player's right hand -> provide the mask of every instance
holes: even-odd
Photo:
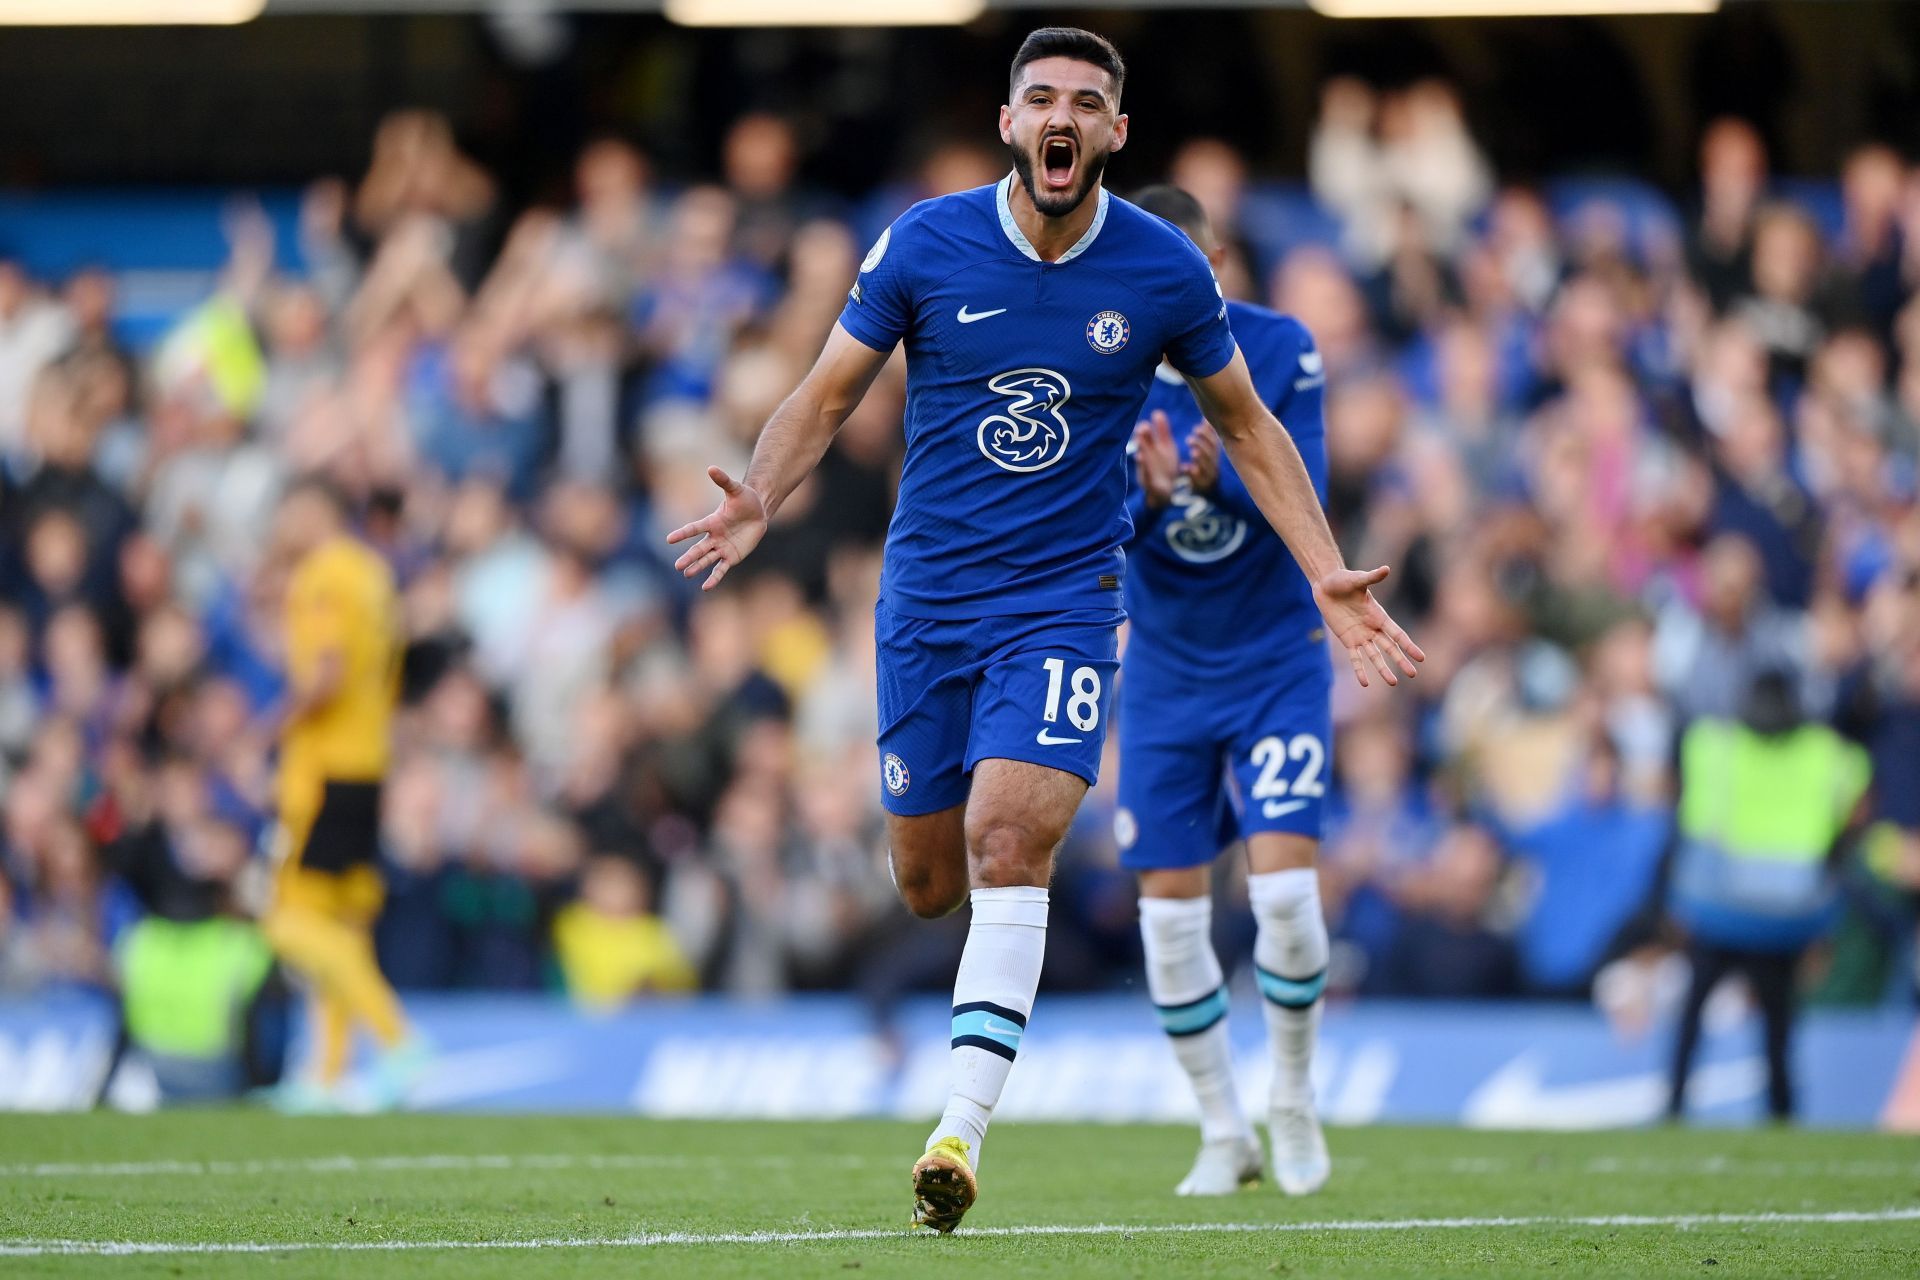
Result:
[[[710,466],[707,474],[724,494],[721,504],[708,516],[678,528],[666,536],[669,545],[700,538],[677,559],[674,567],[689,579],[710,568],[712,570],[701,589],[710,590],[718,585],[733,565],[739,563],[759,544],[769,524],[765,502],[756,490],[732,479],[720,466]]]
[[[1389,577],[1389,569],[1384,566],[1367,571],[1340,569],[1326,575],[1313,585],[1314,598],[1335,640],[1347,650],[1354,673],[1361,687],[1369,686],[1369,665],[1391,686],[1400,683],[1395,667],[1409,679],[1418,676],[1416,664],[1425,661],[1424,652],[1375,599],[1370,588]]]
[[[1164,507],[1171,502],[1174,489],[1182,473],[1178,449],[1173,439],[1167,413],[1155,410],[1148,421],[1137,424],[1132,439],[1137,475],[1148,504],[1152,508]]]

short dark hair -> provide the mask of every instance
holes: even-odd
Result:
[[[1743,692],[1738,712],[1740,719],[1753,731],[1764,736],[1773,737],[1799,727],[1807,720],[1800,695],[1798,676],[1790,666],[1768,664],[1753,672]]]
[[[1172,184],[1156,184],[1143,189],[1131,196],[1131,202],[1144,210],[1177,226],[1204,249],[1204,242],[1212,238],[1210,219],[1197,199],[1184,190]]]
[[[1107,73],[1112,81],[1114,108],[1118,108],[1125,77],[1125,63],[1112,42],[1095,33],[1075,27],[1047,27],[1034,30],[1024,40],[1012,62],[1009,82],[1010,96],[1017,85],[1022,68],[1031,62],[1050,57],[1067,57],[1094,65]]]

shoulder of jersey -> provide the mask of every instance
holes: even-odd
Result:
[[[355,538],[347,537],[335,540],[317,549],[301,567],[303,571],[328,578],[349,578],[362,576],[382,580],[390,578],[390,570],[385,560],[370,546]]]
[[[1204,264],[1204,256],[1186,233],[1170,221],[1149,212],[1119,196],[1112,196],[1109,203],[1108,225],[1121,229],[1123,234],[1136,235],[1145,243],[1158,250],[1163,244],[1174,252],[1174,256],[1166,260],[1174,264],[1197,258]]]
[[[934,243],[950,239],[965,227],[967,220],[994,216],[992,206],[993,185],[932,197],[916,202],[896,217],[881,233],[870,248],[861,265],[862,275],[877,268],[895,247],[905,243],[926,247],[930,237]]]
[[[1257,333],[1276,346],[1284,346],[1298,352],[1312,351],[1313,345],[1311,334],[1303,323],[1292,315],[1280,312],[1259,304],[1231,298],[1227,303],[1229,319],[1237,336],[1243,339],[1246,334]]]
[[[1313,348],[1313,334],[1309,334],[1307,326],[1294,317],[1273,309],[1231,297],[1227,302],[1227,322],[1233,325],[1233,337],[1243,347],[1251,342],[1278,355],[1287,355],[1309,366],[1308,355],[1318,358]]]
[[[975,216],[983,212],[990,217],[995,217],[993,201],[996,183],[984,186],[927,198],[914,203],[896,219],[892,226],[893,233],[897,235],[922,225],[940,225],[955,217]]]
[[[352,567],[358,563],[356,552],[357,543],[347,538],[333,538],[315,547],[298,562],[297,569],[312,572],[332,571]]]

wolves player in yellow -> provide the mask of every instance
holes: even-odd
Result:
[[[370,1102],[397,1106],[425,1061],[425,1047],[410,1035],[398,999],[376,964],[371,929],[384,901],[384,886],[377,866],[381,791],[390,756],[390,727],[397,695],[402,642],[396,595],[390,570],[374,551],[350,534],[345,500],[322,480],[298,481],[284,497],[277,516],[273,550],[290,568],[285,613],[288,707],[281,739],[278,781],[279,828],[272,902],[264,922],[267,937],[284,962],[306,981],[311,994],[315,1045],[313,1078],[283,1095],[292,1110],[331,1106],[345,1069],[354,1031],[364,1027],[382,1049]]]

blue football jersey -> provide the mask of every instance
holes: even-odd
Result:
[[[1130,534],[1126,445],[1161,360],[1200,378],[1226,367],[1236,348],[1218,287],[1202,254],[1172,225],[1104,192],[1087,233],[1054,263],[1040,261],[1007,206],[1011,175],[1000,183],[919,203],[884,232],[865,258],[839,322],[855,339],[884,352],[904,341],[908,363],[905,462],[883,564],[882,595],[895,613],[922,618],[960,618],[1122,606],[1123,545]]]
[[[1129,678],[1160,672],[1207,672],[1210,681],[1223,671],[1258,671],[1291,664],[1295,653],[1321,651],[1323,623],[1307,580],[1223,453],[1219,479],[1210,495],[1193,494],[1183,482],[1170,505],[1149,511],[1136,483],[1128,499],[1137,530],[1131,547],[1125,606],[1132,623],[1126,662]],[[1259,394],[1293,437],[1323,505],[1326,499],[1326,448],[1323,415],[1324,370],[1308,331],[1296,319],[1238,301],[1227,304],[1230,322]],[[1141,415],[1165,410],[1184,461],[1188,455],[1186,437],[1202,417],[1196,401],[1178,373],[1161,369]]]

